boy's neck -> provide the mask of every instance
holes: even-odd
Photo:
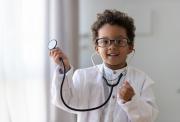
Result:
[[[121,69],[127,66],[127,65],[126,61],[124,64],[118,65],[112,65],[105,63],[106,67],[111,68],[109,69],[116,70]]]

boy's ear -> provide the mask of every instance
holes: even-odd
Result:
[[[129,50],[128,54],[129,54],[134,51],[135,51],[134,46],[135,45],[129,45]]]
[[[95,46],[95,50],[97,53],[98,55],[99,53],[98,48],[99,47]]]

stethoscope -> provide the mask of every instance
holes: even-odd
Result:
[[[113,89],[113,88],[119,84],[123,75],[124,75],[124,72],[121,73],[118,77],[118,78],[117,82],[113,83],[112,84],[108,82],[108,81],[104,75],[102,75],[102,77],[104,80],[106,84],[106,85],[110,87],[110,93],[106,100],[105,101],[105,102],[98,106],[90,108],[84,109],[82,109],[74,108],[68,105],[65,101],[63,97],[63,90],[62,92],[64,82],[66,75],[65,66],[64,62],[62,58],[58,59],[62,62],[63,68],[64,69],[62,82],[60,88],[60,96],[62,101],[65,106],[71,110],[81,112],[90,111],[98,109],[106,105],[110,99],[112,95]],[[48,45],[49,50],[55,49],[57,45],[57,40],[54,39],[50,41]]]

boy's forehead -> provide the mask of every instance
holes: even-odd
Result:
[[[125,28],[117,25],[111,25],[107,24],[103,26],[98,30],[98,37],[103,37],[101,36],[108,37],[119,38],[123,37],[127,37],[127,32]]]

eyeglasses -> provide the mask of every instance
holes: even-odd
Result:
[[[127,38],[123,38],[112,40],[111,40],[107,38],[100,38],[96,39],[96,42],[97,46],[105,48],[103,47],[107,47],[111,45],[112,43],[113,42],[115,46],[120,47],[124,47],[128,45],[129,41],[129,39]]]

